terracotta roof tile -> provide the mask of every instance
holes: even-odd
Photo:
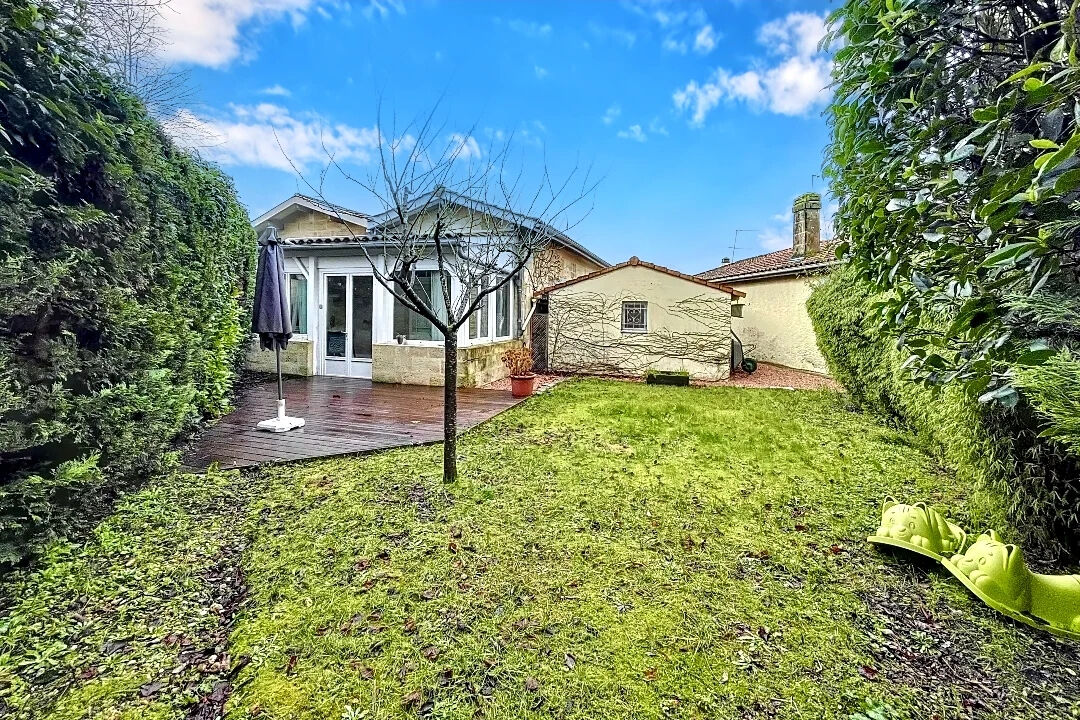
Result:
[[[745,293],[727,285],[697,276],[690,275],[662,266],[640,260],[636,255],[625,262],[603,268],[541,289],[534,292],[534,297],[538,297],[548,293],[579,282],[597,277],[628,266],[640,266],[688,281],[720,290],[729,294],[734,298],[745,297]]]
[[[777,251],[752,257],[726,264],[698,274],[698,278],[709,281],[724,280],[728,281],[754,279],[759,277],[792,275],[807,271],[818,270],[837,263],[834,252],[837,242],[827,242],[822,244],[820,251],[814,255],[797,258],[792,257],[793,249],[787,248]]]

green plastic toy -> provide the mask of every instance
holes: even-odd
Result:
[[[867,538],[869,542],[880,545],[888,545],[915,552],[938,561],[962,551],[967,541],[967,535],[960,527],[947,521],[940,513],[922,503],[910,505],[900,503],[889,497],[883,504],[881,525],[876,532]]]
[[[966,552],[942,560],[943,565],[975,595],[992,608],[1018,621],[1063,637],[1080,640],[1080,575],[1049,575],[1033,573],[1026,565],[1020,548],[1012,544],[1005,544],[995,531],[991,530],[977,539]]]

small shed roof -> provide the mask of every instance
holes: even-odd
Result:
[[[631,266],[639,266],[697,284],[729,293],[734,298],[746,297],[745,293],[725,284],[707,280],[687,274],[662,266],[640,260],[637,256],[632,256],[629,260],[588,273],[569,280],[554,284],[536,291],[533,296],[541,296],[562,288]]]

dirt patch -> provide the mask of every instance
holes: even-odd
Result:
[[[728,380],[712,382],[695,382],[694,385],[795,389],[800,390],[843,390],[835,380],[822,374],[763,363],[759,363],[756,371],[750,375],[739,370],[735,371]]]
[[[980,720],[984,718],[1012,717],[1020,710],[1034,711],[1036,717],[1068,717],[1070,704],[1080,697],[1080,679],[1074,672],[1080,665],[1080,648],[1035,630],[1030,631],[1031,645],[1018,664],[1011,667],[1000,666],[998,659],[980,654],[981,640],[971,634],[967,609],[933,606],[927,576],[914,573],[887,591],[866,596],[865,601],[870,612],[858,621],[867,637],[871,638],[870,654],[875,662],[859,670],[867,680],[887,679],[896,684],[914,688],[931,717],[941,720]]]

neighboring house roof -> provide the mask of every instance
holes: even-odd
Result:
[[[292,212],[294,208],[301,208],[321,212],[357,225],[368,226],[371,220],[371,216],[365,213],[326,202],[320,199],[300,194],[295,194],[289,198],[255,219],[252,224],[260,231],[263,225],[283,217]]]
[[[639,266],[700,285],[728,293],[734,298],[746,297],[745,293],[725,284],[707,280],[680,272],[669,268],[640,260],[636,255],[625,262],[603,268],[541,289],[534,292],[534,297],[542,296],[556,290],[630,266]]]
[[[408,203],[408,211],[416,211],[439,201],[446,202],[470,209],[478,209],[496,218],[511,223],[526,226],[531,223],[531,229],[547,234],[557,243],[572,250],[603,267],[608,267],[609,263],[559,230],[537,218],[517,213],[482,200],[475,199],[445,188],[440,188],[415,198]],[[396,211],[389,210],[383,213],[373,216],[372,221],[373,226],[391,226],[397,222]]]
[[[793,257],[793,249],[789,248],[729,263],[698,274],[698,278],[709,281],[722,280],[730,282],[751,280],[819,272],[839,263],[834,254],[837,242],[824,242],[817,254],[801,257]]]

